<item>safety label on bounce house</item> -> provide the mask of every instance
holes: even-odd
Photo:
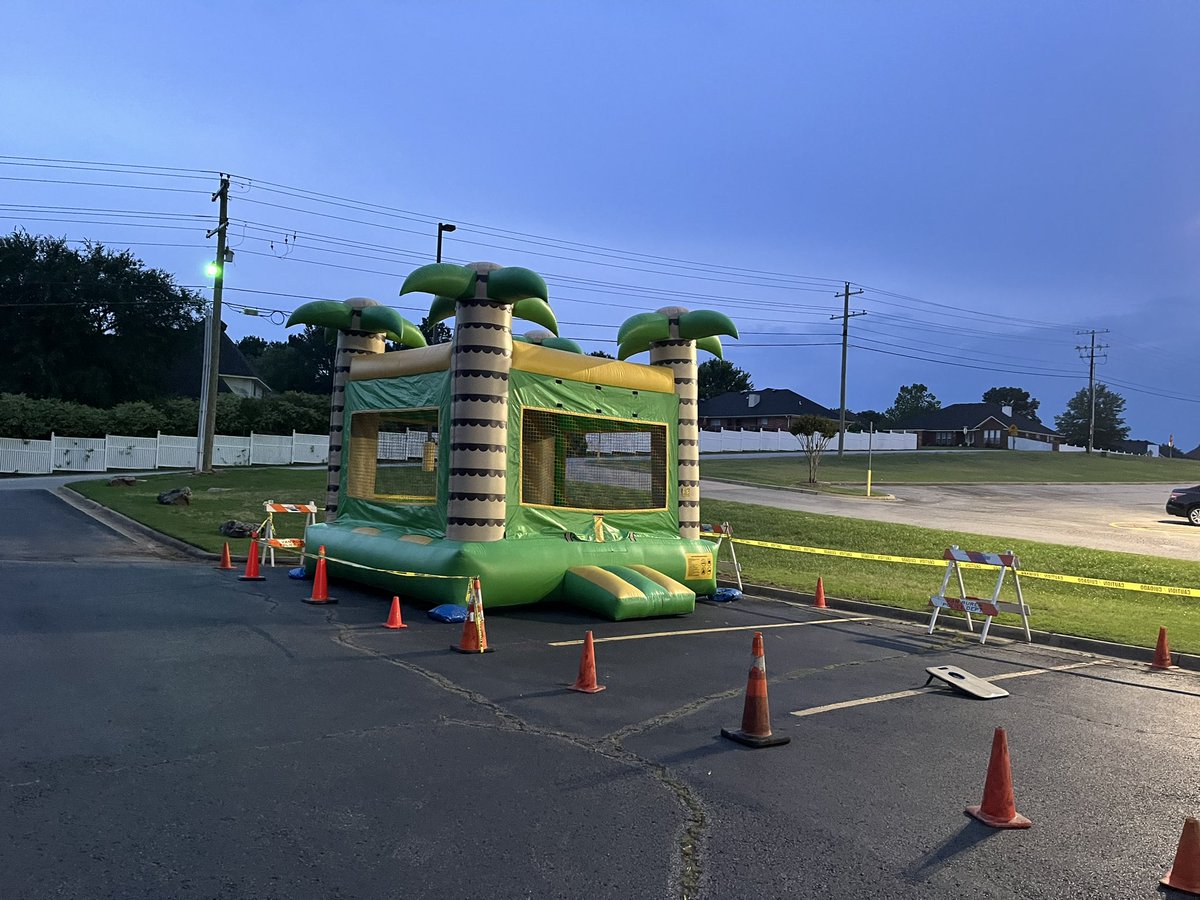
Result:
[[[714,573],[712,554],[686,554],[686,569],[685,580],[703,580],[712,578]]]

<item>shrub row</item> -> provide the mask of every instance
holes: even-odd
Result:
[[[196,435],[199,410],[199,400],[179,397],[123,403],[106,409],[50,398],[34,398],[21,394],[0,394],[0,436],[29,440],[48,439],[52,433],[75,437],[103,437],[107,434],[154,437],[158,432],[181,435]],[[225,394],[218,396],[216,426],[217,433],[232,435],[248,435],[251,431],[266,434],[290,434],[293,430],[302,433],[324,434],[328,432],[329,396],[286,392],[257,399]]]

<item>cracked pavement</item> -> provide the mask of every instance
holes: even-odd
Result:
[[[1149,897],[1171,861],[1184,817],[1200,812],[1200,678],[1114,662],[1003,681],[1010,698],[980,702],[945,690],[798,718],[787,713],[921,686],[929,665],[956,664],[983,677],[1092,659],[1077,654],[997,641],[981,648],[952,627],[928,637],[920,627],[878,619],[814,624],[838,615],[766,600],[702,605],[688,618],[608,623],[553,606],[494,611],[487,616],[492,655],[449,653],[461,626],[437,624],[406,604],[404,632],[381,629],[390,598],[337,582],[338,606],[305,606],[309,584],[268,569],[268,581],[249,585],[200,561],[142,560],[126,540],[40,491],[4,493],[3,547],[5,599],[0,605],[0,790],[0,895],[17,898],[590,897]],[[773,728],[793,738],[787,746],[752,752],[717,736],[740,721],[753,627],[765,625],[767,662]],[[1018,809],[1035,822],[1028,832],[995,832],[962,815],[980,797],[992,729],[1008,729]],[[593,630],[598,638],[729,627],[748,629],[596,643],[601,694],[570,693],[580,647],[551,645]]]

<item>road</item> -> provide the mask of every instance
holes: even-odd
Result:
[[[11,491],[0,502],[21,514],[0,519],[0,562],[6,592],[0,607],[0,755],[0,895],[16,898],[352,898],[641,897],[1121,898],[1154,896],[1157,880],[1171,863],[1184,818],[1200,811],[1194,772],[1200,762],[1200,679],[1185,672],[1147,674],[1141,666],[998,641],[981,648],[955,629],[929,636],[913,625],[762,600],[700,605],[692,617],[610,624],[555,606],[488,613],[492,654],[465,657],[448,651],[460,627],[435,623],[406,603],[406,631],[381,629],[390,598],[335,581],[336,606],[305,606],[309,586],[272,569],[263,583],[244,583],[204,562],[146,558],[135,544],[68,510],[45,491]],[[993,728],[1008,728],[1018,809],[1035,821],[1029,832],[994,832],[962,815],[965,805],[980,802]],[[788,746],[750,751],[717,736],[740,722],[752,631],[765,634],[773,730],[792,739]],[[956,664],[983,676],[1008,675],[1009,698],[978,702],[939,688],[922,689],[926,665]],[[570,693],[585,630],[595,630],[602,694]]]
[[[704,479],[701,483],[702,496],[707,498],[949,530],[1196,561],[1200,559],[1200,529],[1188,524],[1184,518],[1167,516],[1163,507],[1173,485],[1064,485],[1052,484],[1022,485],[1008,484],[890,485],[880,488],[895,497],[894,501],[738,485]]]

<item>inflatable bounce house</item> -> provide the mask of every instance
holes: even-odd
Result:
[[[427,347],[420,331],[393,310],[366,299],[304,304],[287,323],[321,325],[337,329],[326,521],[306,529],[307,547],[325,546],[329,573],[432,604],[464,602],[467,577],[479,576],[488,608],[560,600],[614,620],[691,613],[697,595],[715,591],[715,545],[700,538],[696,350],[722,353],[718,334],[738,335],[733,323],[720,312],[674,308],[635,315],[619,329],[619,360],[583,355],[576,343],[560,337],[543,278],[526,268],[476,265],[431,264],[411,272],[400,291],[434,293],[429,321],[456,318],[452,342]],[[512,335],[514,316],[549,329],[522,337]],[[650,365],[625,362],[627,357],[649,350]],[[408,348],[383,353],[385,337]]]

